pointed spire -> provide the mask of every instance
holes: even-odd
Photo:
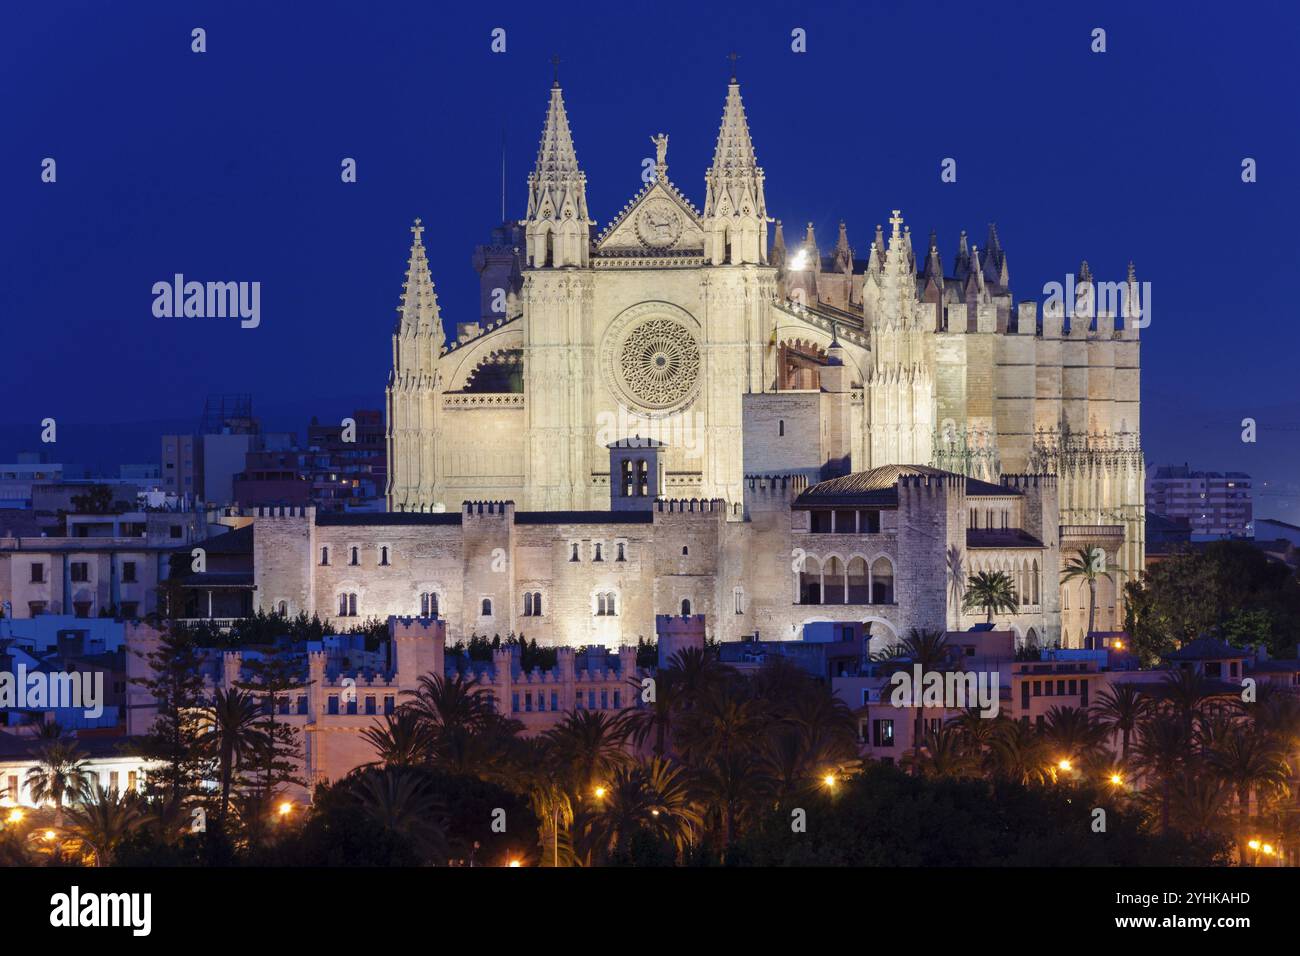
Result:
[[[727,263],[761,263],[766,250],[767,221],[763,170],[758,167],[738,84],[733,78],[729,85],[712,164],[706,173],[706,197],[702,216],[706,234],[705,259],[715,265]]]
[[[1089,264],[1087,260],[1083,260],[1081,264],[1078,276],[1078,283],[1091,283],[1093,279]]]
[[[852,274],[853,264],[853,251],[848,241],[845,221],[841,220],[839,224],[839,232],[834,253],[835,262],[837,270],[844,274]]]
[[[782,221],[778,219],[775,222],[775,233],[772,250],[769,259],[770,264],[780,269],[784,266],[786,259],[786,248],[783,234]]]
[[[412,238],[402,296],[397,310],[399,314],[398,330],[399,334],[432,333],[438,348],[442,346],[444,338],[437,299],[428,265],[426,251],[422,241],[423,226],[421,219],[416,218],[411,228]]]
[[[943,280],[943,275],[941,257],[938,249],[937,234],[933,230],[930,235],[929,249],[924,270],[924,276],[926,280],[936,283],[942,290]]]
[[[966,231],[961,229],[958,248],[954,263],[954,279],[964,280],[969,272],[971,260]]]
[[[584,174],[579,167],[557,72],[557,79],[551,90],[536,161],[528,180],[529,196],[527,215],[527,251],[529,263],[534,266],[586,265],[591,221],[587,213]]]

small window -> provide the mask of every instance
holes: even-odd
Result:
[[[481,602],[481,616],[488,617],[492,615],[492,603],[490,598],[484,598]]]
[[[681,552],[682,556],[687,556],[689,552],[688,553],[688,548],[687,546],[683,546]]]
[[[784,437],[785,433],[784,421],[782,418],[778,423],[778,437]]]
[[[135,561],[125,561],[122,566],[122,583],[135,583],[137,580],[136,572],[137,566]]]
[[[623,562],[626,560],[625,551],[625,544],[619,541],[616,545],[616,562]]]
[[[359,549],[353,545],[350,550],[350,557],[349,564],[354,566],[359,564]]]
[[[571,555],[569,559],[570,562],[577,562],[580,560],[579,553],[579,544],[575,542],[571,544]]]
[[[525,592],[523,603],[523,616],[533,616],[532,592]]]
[[[684,599],[681,603],[681,614],[684,618],[690,616],[691,612],[691,603],[689,599]]]
[[[389,549],[386,545],[380,548],[380,566],[389,566]]]
[[[33,562],[31,566],[30,583],[44,583],[44,564]]]
[[[735,614],[740,615],[744,613],[744,593],[743,589],[738,587],[734,589],[734,610]]]
[[[603,561],[603,544],[597,541],[594,545],[593,561],[598,562]]]
[[[75,582],[84,582],[88,581],[88,562],[73,562],[70,566],[70,572],[71,580]]]
[[[329,547],[324,545],[321,549],[320,565],[325,566],[329,566]]]
[[[169,530],[171,539],[180,539],[182,536],[182,525],[171,525]],[[189,479],[187,479],[187,484],[189,483]]]

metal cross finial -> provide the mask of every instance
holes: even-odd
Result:
[[[898,227],[904,222],[900,210],[895,209],[891,212],[893,213],[889,220],[893,229],[893,235],[895,236],[899,235],[899,231]]]
[[[421,238],[423,230],[422,221],[418,216],[414,221],[414,224],[410,230],[417,240]]]
[[[560,57],[557,55],[553,55],[550,60],[553,67],[553,86],[559,87],[559,65],[561,61]]]
[[[731,62],[731,79],[734,83],[736,79],[736,61],[740,58],[739,54],[733,51],[726,56]]]

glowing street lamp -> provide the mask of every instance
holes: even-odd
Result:
[[[1060,770],[1067,773],[1073,769],[1071,761],[1068,759],[1061,759],[1057,765]]]
[[[1259,851],[1261,848],[1261,842],[1256,839],[1252,839],[1247,844],[1248,848],[1254,851]]]
[[[597,786],[594,790],[594,796],[598,799],[603,799],[606,794],[606,788],[602,786]]]
[[[47,842],[50,842],[56,839],[56,835],[55,831],[51,830],[46,830],[43,835],[43,839]]]
[[[10,810],[6,818],[8,823],[13,824],[18,824],[23,820],[24,816],[23,810],[19,808],[15,808]]]
[[[1121,786],[1123,783],[1123,777],[1118,773],[1112,773],[1109,778],[1110,783],[1115,786]]]
[[[828,789],[833,789],[837,783],[837,777],[833,774],[826,774],[823,779],[823,782]]]
[[[522,866],[520,859],[513,859],[513,858],[509,860],[508,865],[511,868],[518,868]]]
[[[284,801],[279,804],[278,809],[278,813],[281,818],[285,818],[291,814],[293,809],[293,803],[290,801]]]

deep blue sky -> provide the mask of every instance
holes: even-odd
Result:
[[[0,301],[7,386],[0,407],[0,458],[36,445],[39,419],[119,428],[68,429],[67,435],[123,436],[123,459],[144,457],[125,438],[145,420],[196,419],[207,392],[248,391],[272,427],[303,429],[308,415],[339,416],[359,404],[380,408],[412,217],[421,216],[445,320],[472,318],[478,308],[471,253],[499,219],[501,139],[506,130],[509,214],[519,216],[550,84],[549,56],[562,56],[561,76],[593,216],[603,226],[635,191],[651,133],[670,133],[670,178],[700,205],[733,47],[759,160],[766,169],[769,210],[795,239],[811,218],[825,247],[843,217],[860,255],[894,206],[922,239],[936,228],[947,264],[963,227],[981,244],[990,219],[998,223],[1017,297],[1033,298],[1086,257],[1099,277],[1121,279],[1129,258],[1153,285],[1152,327],[1144,333],[1144,439],[1149,461],[1186,460],[1203,469],[1244,469],[1269,482],[1256,511],[1300,523],[1300,413],[1297,400],[1300,192],[1297,186],[1300,15],[1293,4],[965,3],[684,4],[206,3],[8,3],[0,14]],[[262,327],[243,331],[235,321],[153,318],[150,287],[178,271],[197,279],[262,281]],[[1257,445],[1241,444],[1239,420],[1249,414],[1261,425]],[[93,454],[66,436],[54,459],[83,460]],[[359,183],[340,183],[341,157],[358,159]],[[190,53],[190,29],[207,28],[208,53]],[[43,157],[58,160],[58,184],[38,181]],[[957,158],[958,183],[940,183],[939,162]],[[1107,29],[1108,53],[1090,53],[1090,30]],[[1244,156],[1258,160],[1259,183],[1240,182]],[[808,53],[790,52],[792,28],[807,30]],[[490,32],[507,29],[506,54],[489,52]]]

